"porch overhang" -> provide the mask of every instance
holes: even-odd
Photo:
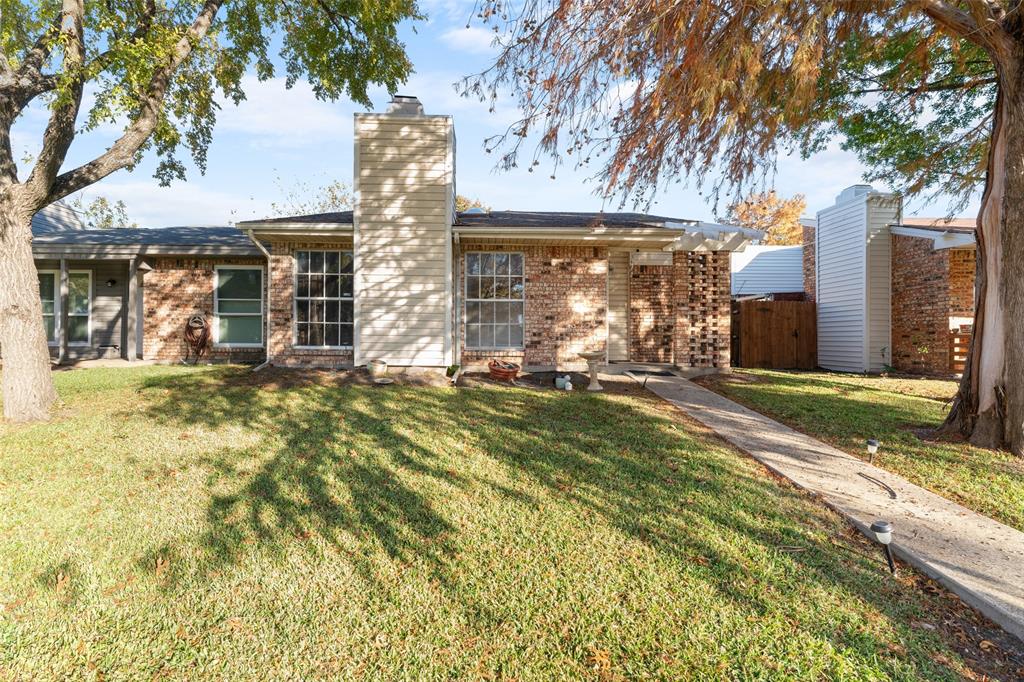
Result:
[[[946,230],[942,231],[933,229],[911,227],[907,226],[891,226],[891,233],[897,235],[932,240],[933,249],[937,250],[963,248],[973,248],[976,244],[975,236],[973,232],[958,230]]]
[[[765,236],[764,232],[744,227],[699,221],[695,221],[691,223],[666,223],[666,228],[682,232],[663,248],[666,251],[713,251],[743,251],[754,239],[761,239]]]

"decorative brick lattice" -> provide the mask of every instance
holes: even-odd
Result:
[[[730,283],[730,252],[692,252],[676,251],[673,258],[675,308],[674,361],[677,366],[688,368],[728,368],[730,363],[731,304]]]
[[[816,301],[815,239],[816,233],[816,228],[811,226],[803,226],[803,283],[805,295],[805,300],[812,301]]]

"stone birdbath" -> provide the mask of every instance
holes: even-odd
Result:
[[[598,379],[598,369],[599,361],[604,360],[606,356],[605,351],[597,351],[595,352],[578,353],[579,357],[583,358],[587,363],[590,376],[590,379],[587,391],[602,391],[603,389]]]

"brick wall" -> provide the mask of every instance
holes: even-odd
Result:
[[[949,341],[949,250],[934,250],[931,240],[899,235],[892,235],[892,365],[902,371],[929,374],[948,374]]]
[[[955,249],[949,251],[949,283],[950,315],[956,317],[973,317],[974,313],[975,279],[976,273],[976,249]]]
[[[314,349],[296,348],[293,344],[293,332],[294,254],[295,250],[352,250],[351,238],[330,242],[274,241],[265,244],[271,255],[270,299],[270,348],[271,362],[276,366],[349,367],[353,364],[353,352],[349,349]]]
[[[674,363],[680,367],[703,368],[729,368],[730,362],[731,304],[730,281],[730,252],[690,252],[676,251],[673,258],[675,317],[674,340]]]
[[[607,247],[562,246],[562,245],[462,245],[460,252],[460,334],[462,334],[462,364],[465,366],[481,365],[496,357],[516,362],[528,367],[580,367],[584,365],[577,354],[580,352],[603,349],[607,342],[606,309],[608,258]],[[516,251],[524,254],[525,306],[524,306],[524,350],[499,351],[473,351],[464,349],[464,254],[471,251]]]
[[[816,301],[816,276],[815,265],[816,261],[815,250],[815,244],[816,228],[811,226],[803,226],[803,280],[805,296],[805,300],[812,301]]]
[[[143,276],[144,337],[143,342],[143,358],[152,360],[177,362],[185,358],[188,350],[183,335],[187,321],[194,314],[202,314],[211,326],[211,338],[214,319],[214,288],[215,266],[222,264],[248,264],[262,267],[266,262],[262,259],[233,259],[157,258],[151,263],[154,268]],[[246,362],[263,361],[264,349],[242,349],[230,350],[214,348],[211,343],[206,358],[216,360]]]
[[[635,362],[646,362],[665,363],[672,362],[673,338],[675,323],[673,288],[673,265],[632,265],[630,272],[629,307],[629,321],[630,359]]]

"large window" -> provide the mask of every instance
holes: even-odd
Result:
[[[524,347],[524,261],[522,253],[467,253],[465,259],[465,323],[466,347],[472,349],[516,349]]]
[[[68,345],[87,346],[91,341],[91,314],[92,280],[90,271],[71,271],[68,275],[68,312],[67,316],[68,336]],[[44,325],[46,330],[48,343],[55,345],[59,343],[61,310],[60,279],[58,271],[39,271],[38,278]]]
[[[297,251],[295,275],[295,344],[302,347],[343,348],[351,347],[353,342],[353,256],[351,251]]]
[[[220,345],[242,347],[261,347],[263,339],[263,269],[246,266],[217,266],[216,271],[215,302],[215,343]]]
[[[38,276],[39,289],[42,307],[44,326],[46,330],[47,340],[51,345],[57,342],[56,334],[59,304],[58,285],[58,274],[53,271],[39,271]]]

